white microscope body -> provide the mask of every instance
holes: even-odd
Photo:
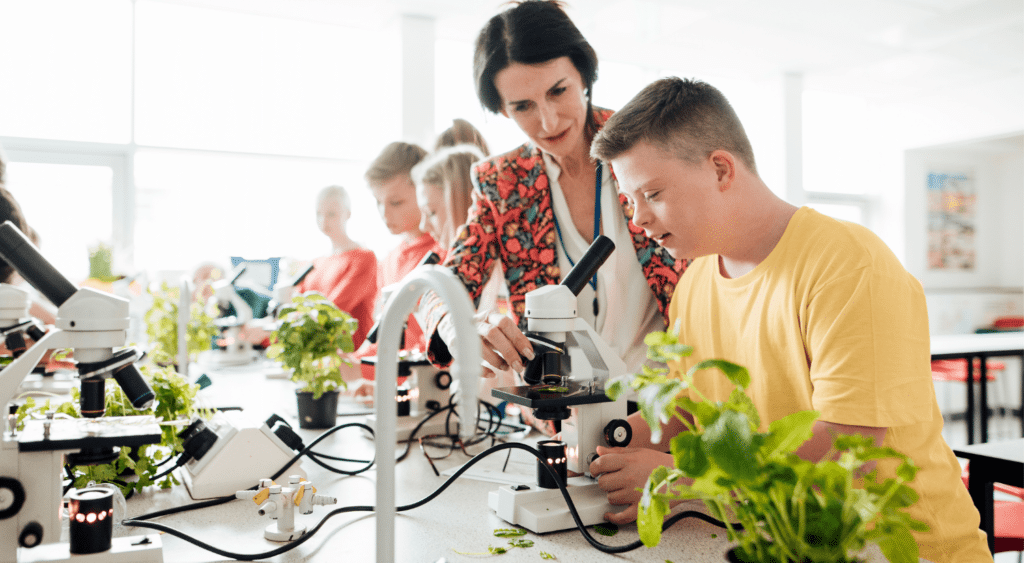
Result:
[[[114,376],[135,408],[145,408],[154,400],[152,390],[133,365],[140,355],[132,349],[114,350],[125,344],[129,322],[129,306],[127,300],[88,288],[77,289],[39,254],[26,237],[9,221],[0,226],[0,256],[16,268],[25,279],[58,306],[56,326],[0,372],[0,405],[9,410],[18,393],[20,384],[48,350],[73,347],[82,387],[81,419],[28,420],[23,431],[18,432],[10,415],[0,446],[0,563],[59,561],[162,562],[162,549],[159,534],[114,539],[110,550],[88,555],[71,554],[68,543],[60,543],[61,530],[62,480],[66,455],[70,464],[101,463],[118,455],[112,447],[160,443],[160,429],[153,417],[102,417],[104,380]]]
[[[9,351],[15,359],[27,350],[25,335],[29,336],[34,341],[41,339],[45,333],[38,320],[30,316],[29,311],[31,300],[29,292],[21,288],[0,282],[0,332]],[[68,394],[74,385],[74,380],[63,374],[52,374],[38,375],[31,372],[22,382],[19,389],[22,393]]]
[[[626,420],[626,401],[611,401],[603,390],[608,379],[628,373],[625,364],[586,321],[577,317],[577,293],[615,247],[610,240],[603,236],[598,238],[560,285],[548,286],[529,292],[526,296],[527,335],[533,342],[535,358],[527,367],[523,378],[530,385],[492,390],[493,396],[533,409],[536,418],[562,421],[561,438],[566,445],[567,468],[584,476],[567,479],[567,488],[585,526],[604,522],[604,513],[621,511],[609,502],[590,474],[589,465],[597,456],[596,447],[621,447],[629,445],[631,430]],[[489,493],[488,504],[503,520],[539,533],[575,528],[575,523],[558,488],[542,488],[537,484],[519,484],[500,488]]]
[[[234,308],[235,315],[217,318],[214,323],[221,329],[221,338],[223,342],[223,348],[202,352],[197,360],[199,364],[209,367],[244,366],[256,362],[257,354],[249,342],[240,336],[241,329],[254,318],[251,306],[237,293],[234,284],[247,270],[241,265],[235,269],[230,277],[211,284],[214,291],[213,297],[221,310],[226,310],[229,304]]]

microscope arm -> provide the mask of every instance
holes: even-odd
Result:
[[[481,367],[480,341],[471,320],[475,310],[463,284],[446,268],[435,266],[420,266],[406,278],[390,297],[382,315],[378,353],[377,376],[375,382],[377,486],[376,493],[377,532],[376,557],[377,563],[388,563],[394,560],[395,538],[395,456],[394,449],[396,430],[397,402],[388,398],[397,397],[398,342],[404,321],[423,293],[434,290],[449,307],[459,344],[455,352],[451,372],[458,384],[460,403],[460,435],[467,438],[475,433],[477,425],[476,399]]]
[[[66,332],[60,329],[54,328],[0,372],[0,405],[6,405],[14,399],[22,382],[47,352],[52,349],[68,348],[71,344],[71,340]]]

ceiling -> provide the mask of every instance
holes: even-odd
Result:
[[[568,0],[567,11],[595,47],[601,59],[636,63],[689,75],[766,77],[785,72],[802,72],[806,88],[842,92],[889,100],[913,99],[943,90],[980,87],[1019,88],[1024,101],[1024,2],[1016,0]],[[380,28],[401,13],[435,17],[438,38],[471,41],[486,20],[506,7],[506,2],[484,0],[176,0],[183,3],[329,23]]]

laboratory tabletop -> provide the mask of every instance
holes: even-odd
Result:
[[[957,335],[936,335],[931,337],[931,360],[954,359],[967,359],[967,374],[971,381],[975,379],[973,364],[973,359],[979,359],[979,372],[977,379],[979,384],[980,416],[980,442],[988,442],[988,431],[987,364],[986,359],[994,357],[1015,356],[1022,358],[1021,399],[1024,403],[1024,332],[1008,332],[1002,333],[967,334]],[[974,385],[966,385],[967,407],[967,420],[968,444],[975,443]],[[1024,435],[1024,412],[1021,418],[1022,435]]]
[[[498,487],[496,483],[462,477],[455,480],[449,488],[423,506],[399,513],[395,522],[395,560],[404,562],[471,561],[488,555],[488,546],[508,546],[507,538],[494,537],[494,529],[511,527],[486,506],[488,493]],[[523,536],[535,543],[530,548],[511,548],[501,561],[539,561],[543,551],[563,562],[628,561],[725,562],[725,553],[731,546],[723,529],[691,517],[678,522],[665,533],[659,546],[652,549],[643,547],[618,555],[605,554],[592,547],[578,530]],[[284,545],[264,539],[264,528],[272,521],[257,514],[257,506],[251,501],[236,500],[220,505],[153,519],[228,553],[261,554]],[[297,428],[294,384],[284,379],[268,379],[263,373],[226,370],[210,375],[213,384],[198,394],[205,406],[242,406],[247,417],[258,422],[275,413],[290,421],[307,445],[323,431]],[[372,512],[342,513],[329,519],[320,531],[292,550],[261,561],[375,561],[376,521]],[[303,467],[318,493],[338,497],[337,505],[316,507],[311,515],[296,514],[296,523],[312,528],[331,511],[344,506],[372,506],[375,500],[375,475],[373,470],[354,476],[335,475],[305,459]],[[396,465],[397,502],[400,507],[418,501],[434,493],[449,477],[435,476],[419,447],[414,444],[407,457]],[[193,503],[183,485],[164,490],[152,486],[127,501],[128,518]],[[324,454],[355,459],[370,459],[374,446],[363,430],[354,428],[338,431],[315,448]],[[217,554],[169,534],[162,535],[164,562],[216,562],[233,560],[231,556]],[[590,533],[605,545],[627,545],[639,539],[635,525],[628,525],[611,537]],[[469,459],[459,452],[437,463],[441,472],[457,467]],[[147,534],[153,530],[117,524],[113,533],[118,537]],[[505,451],[481,461],[497,472],[504,465]],[[870,547],[866,557],[869,562],[885,561],[876,547]],[[690,500],[675,510],[704,510],[700,504]],[[512,459],[519,463],[531,463],[526,453],[516,450]],[[341,416],[337,423],[364,421],[362,416]],[[404,451],[404,445],[396,445],[396,455]],[[338,465],[351,470],[358,465]]]

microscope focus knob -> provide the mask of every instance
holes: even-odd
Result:
[[[26,494],[23,486],[17,479],[6,477],[0,477],[0,520],[8,519],[16,515],[20,511],[24,504],[26,498]]]
[[[452,375],[447,371],[439,371],[435,376],[435,380],[434,382],[436,387],[441,390],[446,390],[450,388],[453,381]]]
[[[604,429],[604,437],[607,443],[613,447],[625,447],[629,445],[632,437],[631,427],[627,421],[620,419],[614,419],[607,424]]]
[[[41,544],[43,537],[43,527],[37,522],[34,521],[27,524],[22,530],[18,539],[18,546],[26,548],[32,548]]]

